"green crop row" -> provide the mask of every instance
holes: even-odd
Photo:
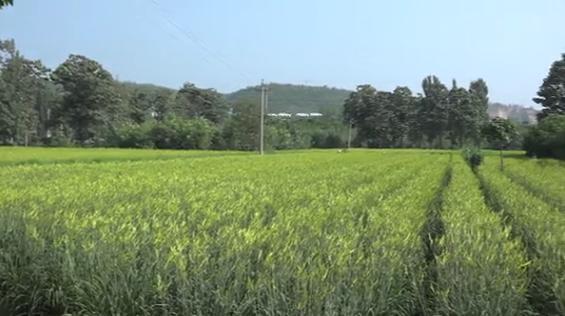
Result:
[[[0,305],[15,313],[68,313],[137,315],[170,314],[375,314],[408,312],[418,309],[420,281],[424,272],[419,266],[422,251],[418,232],[425,219],[425,206],[433,196],[447,158],[431,154],[411,155],[399,153],[356,153],[338,154],[334,152],[258,157],[233,157],[88,165],[20,166],[2,169],[0,174],[15,180],[1,182],[0,212],[2,231],[0,238],[0,289],[3,295]]]
[[[565,164],[556,160],[544,159],[526,159],[510,158],[505,161],[506,168],[505,173],[513,180],[524,186],[529,190],[551,204],[565,212]]]
[[[438,298],[437,313],[444,315],[481,315],[487,311],[492,315],[520,315],[528,310],[526,295],[527,278],[526,269],[528,262],[519,242],[510,239],[510,230],[503,225],[500,218],[486,206],[478,181],[469,168],[461,159],[454,160],[451,181],[443,196],[442,216],[445,232],[439,242],[440,254],[437,261],[437,270],[438,278],[435,291]]]
[[[544,314],[565,314],[565,216],[559,210],[536,196],[520,185],[512,181],[499,169],[495,160],[487,160],[480,172],[489,196],[495,206],[505,219],[512,225],[514,234],[522,240],[531,262],[529,269],[530,287],[529,296],[530,300],[536,309]]]
[[[64,163],[97,162],[146,160],[163,159],[205,157],[227,155],[245,155],[245,152],[229,151],[184,150],[162,150],[140,149],[90,148],[92,149],[77,148],[59,148],[37,147],[0,147],[0,166],[12,165],[29,164]]]
[[[145,159],[138,161],[109,160],[103,163],[43,164],[5,165],[0,170],[0,315],[76,315],[406,315],[425,314],[456,315],[512,315],[559,312],[563,302],[563,214],[506,177],[489,156],[480,171],[481,183],[459,157],[452,159],[447,151],[355,150],[344,154],[333,151],[300,151],[261,157],[254,155],[213,156],[202,159]]]

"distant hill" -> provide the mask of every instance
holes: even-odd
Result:
[[[125,90],[129,92],[138,91],[142,91],[148,94],[154,94],[160,92],[167,92],[171,93],[176,91],[175,90],[170,88],[153,84],[145,83],[139,83],[127,81],[121,81],[123,82],[119,82],[119,86],[123,88]]]
[[[342,89],[332,88],[324,86],[312,86],[285,84],[270,84],[271,91],[268,112],[272,113],[283,112],[295,113],[300,112],[320,112],[341,113],[344,102],[352,91]],[[536,115],[538,111],[532,108],[525,107],[518,105],[507,105],[499,103],[491,103],[488,110],[489,116],[493,118],[497,116],[510,119],[518,123],[527,122],[530,124],[536,123]],[[255,103],[259,102],[259,93],[256,89],[259,87],[249,87],[229,94],[225,94],[227,100],[232,103],[239,102],[250,102]]]
[[[306,112],[341,113],[344,102],[352,91],[344,89],[333,88],[325,86],[312,86],[272,83],[269,85],[271,90],[270,95],[268,113],[275,113],[284,112],[293,113]],[[490,117],[497,117],[507,118],[518,123],[526,122],[530,124],[536,123],[536,115],[538,111],[530,107],[525,107],[518,105],[508,105],[500,103],[490,103],[488,113]],[[231,103],[242,102],[259,103],[259,96],[258,87],[248,87],[225,95],[226,100]],[[128,91],[141,90],[149,94],[157,93],[159,91],[166,91],[172,93],[173,89],[151,84],[142,84],[131,82],[121,82],[121,86]]]
[[[269,98],[269,108],[266,110],[271,113],[286,112],[294,113],[301,112],[315,112],[330,113],[341,112],[343,104],[349,95],[351,91],[323,86],[310,86],[272,83],[269,86],[271,90]],[[226,99],[231,103],[240,102],[246,102],[259,103],[259,93],[256,89],[259,87],[248,87],[226,95]]]
[[[525,107],[518,105],[507,105],[499,103],[489,103],[488,113],[490,117],[499,117],[509,119],[517,123],[522,123],[535,124],[537,121],[536,116],[538,111],[533,108],[529,107]]]

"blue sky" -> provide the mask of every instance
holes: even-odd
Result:
[[[273,82],[332,86],[351,89],[359,84],[370,83],[380,90],[390,90],[399,85],[406,85],[419,93],[421,80],[427,75],[435,74],[447,85],[455,77],[461,85],[468,85],[469,81],[481,77],[488,82],[492,101],[529,105],[552,62],[565,52],[565,36],[563,24],[565,1],[559,0],[426,0],[278,0],[202,0],[198,1],[166,0],[103,0],[99,1],[55,0],[15,0],[15,6],[0,10],[0,39],[14,38],[20,50],[29,58],[40,59],[48,66],[54,68],[72,53],[85,55],[100,62],[121,80],[153,83],[176,88],[186,81],[227,92],[258,83],[261,78]]]

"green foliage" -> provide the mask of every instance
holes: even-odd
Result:
[[[484,156],[482,152],[479,148],[471,147],[467,148],[465,148],[462,152],[463,158],[472,169],[475,170],[480,166],[484,159]]]
[[[297,85],[270,83],[269,86],[270,90],[269,97],[269,108],[266,110],[270,113],[288,112],[293,113],[305,112],[308,113],[312,112],[333,113],[340,113],[344,102],[350,91],[335,88]],[[261,95],[257,91],[258,87],[249,87],[226,95],[226,99],[232,104],[239,103],[257,103]]]
[[[116,131],[115,139],[112,141],[117,147],[132,148],[147,148],[170,149],[209,149],[212,144],[212,140],[216,132],[216,127],[208,121],[202,118],[197,118],[189,120],[185,120],[177,118],[173,118],[163,122],[153,121],[149,121],[140,125],[134,124],[127,124]]]
[[[118,106],[121,101],[111,74],[107,71],[97,62],[80,55],[70,55],[68,59],[55,70],[53,74],[54,81],[62,86],[65,91],[62,108],[55,114],[73,130],[73,140],[83,145],[95,143],[99,141],[100,130],[105,128],[113,122],[119,110]]]
[[[342,148],[346,145],[340,136],[335,134],[335,133],[330,132],[326,134],[322,133],[317,133],[312,136],[312,147],[315,148]]]
[[[565,195],[562,193],[565,192],[565,179],[562,172],[558,172],[561,168],[565,167],[565,162],[551,159],[507,159],[506,164],[505,174],[515,182],[520,184],[548,203],[558,208],[565,213]]]
[[[512,230],[512,234],[521,242],[530,262],[527,267],[528,275],[530,280],[528,286],[528,297],[530,304],[540,315],[562,315],[565,311],[565,258],[564,246],[565,242],[565,236],[562,232],[565,228],[565,219],[559,209],[544,200],[522,185],[513,181],[502,173],[498,167],[494,157],[487,157],[481,169],[480,173],[482,184],[495,211],[499,212]],[[548,165],[546,173],[561,173],[562,166]]]
[[[423,254],[418,230],[426,219],[426,207],[439,187],[447,157],[398,153],[352,152],[343,156],[331,151],[280,155],[158,161],[11,167],[1,169],[0,246],[3,254],[0,258],[0,296],[7,314],[39,314],[55,310],[58,314],[121,315],[189,314],[222,315],[289,314],[415,314],[422,299],[420,292],[425,271],[420,264]],[[13,177],[24,170],[29,176]],[[39,179],[50,182],[46,187]]]
[[[469,92],[463,88],[458,88],[455,83],[449,93],[448,99],[449,105],[448,116],[448,125],[449,135],[452,145],[464,146],[467,141],[471,140],[475,145],[479,145],[480,141],[480,127],[482,124],[481,119],[477,116],[481,112],[476,104],[473,103],[474,98],[472,92]]]
[[[422,85],[424,96],[413,96],[411,91],[405,87],[398,87],[392,93],[379,91],[369,85],[358,86],[356,91],[352,92],[344,104],[344,120],[346,124],[353,123],[357,131],[356,143],[370,147],[422,147],[426,145],[437,148],[460,147],[470,143],[476,146],[480,146],[480,126],[485,122],[487,115],[488,100],[486,83],[480,79],[472,83],[469,91],[463,88],[458,88],[455,82],[452,89],[448,90],[436,76],[429,76],[423,80]]]
[[[489,145],[495,147],[493,148],[502,149],[507,148],[512,142],[513,138],[515,138],[517,134],[515,125],[510,120],[497,117],[493,119],[482,127],[481,133],[483,138],[484,138],[488,141]]]
[[[200,89],[189,83],[185,83],[181,89],[177,93],[175,99],[175,107],[177,116],[191,118],[203,118],[217,124],[223,122],[228,113],[228,107],[223,96],[212,89]]]
[[[422,89],[424,92],[424,96],[419,103],[419,107],[417,111],[418,115],[418,119],[421,131],[427,138],[428,142],[434,147],[443,147],[443,137],[448,125],[449,111],[448,88],[435,76],[427,76],[422,83]]]
[[[445,233],[438,243],[441,253],[437,260],[437,284],[433,287],[438,298],[436,315],[479,315],[483,314],[510,315],[520,315],[529,309],[526,298],[527,275],[524,268],[529,263],[518,240],[512,240],[510,232],[501,222],[500,218],[487,207],[476,178],[458,156],[453,162],[453,171],[451,181],[443,196],[442,219],[445,226]]]
[[[365,144],[369,147],[386,147],[401,146],[406,135],[408,119],[408,107],[410,106],[412,97],[409,89],[405,88],[396,88],[395,93],[381,92],[369,85],[357,86],[357,91],[351,93],[349,97],[344,104],[344,122],[354,125],[357,130],[357,135],[358,141]]]
[[[50,106],[49,102],[56,102],[55,98],[50,98],[50,92],[52,85],[47,81],[48,71],[39,61],[32,61],[25,58],[18,51],[13,40],[0,41],[0,144],[30,145],[38,142],[45,135],[49,120],[46,116],[46,109]]]
[[[554,62],[551,67],[548,75],[544,80],[538,92],[538,97],[534,98],[534,102],[541,104],[543,108],[542,112],[538,114],[538,119],[542,120],[551,115],[565,115],[565,54],[562,54],[562,58],[559,60]]]
[[[0,0],[0,8],[4,7],[2,6],[13,5],[13,0]]]
[[[60,164],[64,164],[81,163],[106,162],[163,160],[185,158],[206,157],[234,156],[239,155],[249,155],[248,153],[232,151],[180,150],[129,149],[111,148],[86,148],[82,147],[64,148],[36,147],[25,147],[5,146],[0,148],[0,166],[4,167],[20,165],[43,165],[50,164],[55,167]]]
[[[531,128],[525,137],[524,142],[524,148],[529,156],[546,157],[565,159],[565,115],[549,115],[542,120],[538,125]]]
[[[559,210],[499,172],[489,156],[480,169],[480,184],[459,156],[452,160],[444,151],[388,150],[353,150],[346,155],[321,150],[265,156],[231,154],[224,158],[218,152],[97,149],[6,148],[0,148],[0,232],[0,305],[4,314],[142,315],[173,314],[255,315],[260,314],[321,315],[412,315],[419,314],[496,315],[562,314],[564,303],[563,219]],[[434,250],[431,258],[422,236],[430,219],[430,207],[437,208],[433,219],[442,228],[430,243]],[[531,172],[558,176],[561,162],[536,163]],[[522,159],[509,158],[508,171],[522,170]],[[525,179],[537,184],[536,175],[529,173]],[[446,170],[452,170],[446,182]],[[485,201],[481,189],[488,193]]]
[[[226,123],[221,133],[227,147],[240,150],[256,150],[259,146],[259,142],[260,128],[259,124],[260,120],[260,116],[259,107],[252,103],[243,103],[234,105],[230,118]]]

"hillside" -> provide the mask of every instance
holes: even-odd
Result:
[[[271,89],[268,112],[272,113],[283,112],[295,113],[300,112],[325,112],[340,113],[345,99],[346,99],[351,91],[343,89],[331,88],[327,87],[284,84],[270,84]],[[528,108],[518,105],[507,105],[499,103],[491,103],[488,110],[489,116],[508,118],[518,123],[527,122],[531,124],[535,123],[537,111],[532,108]],[[232,103],[239,102],[251,102],[255,103],[259,101],[259,93],[256,87],[250,87],[225,95],[227,100]]]
[[[308,112],[341,113],[342,108],[344,101],[348,96],[351,91],[343,89],[332,88],[324,86],[312,86],[272,83],[270,86],[269,108],[266,110],[270,113],[286,112],[291,113]],[[525,107],[518,105],[508,105],[496,102],[489,104],[488,113],[490,117],[498,117],[507,118],[517,123],[521,123],[526,122],[530,124],[535,124],[538,111],[530,107]],[[226,100],[231,103],[242,102],[258,103],[259,99],[259,93],[256,87],[248,87],[225,95]],[[142,90],[149,94],[153,94],[162,91],[173,92],[174,90],[156,85],[148,84],[141,84],[130,82],[122,82],[121,84],[127,91]]]
[[[269,108],[266,110],[271,113],[282,112],[288,112],[292,113],[303,112],[340,112],[345,100],[351,91],[341,89],[326,87],[284,84],[278,84],[274,83],[270,85]],[[259,94],[256,87],[248,87],[226,95],[226,99],[231,103],[240,102],[258,102]]]

